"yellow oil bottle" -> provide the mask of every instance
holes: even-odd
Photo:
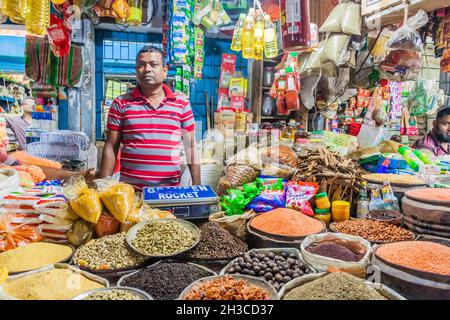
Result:
[[[254,59],[257,60],[263,60],[264,54],[264,34],[265,22],[263,13],[259,10],[257,10],[254,22]]]
[[[245,19],[245,14],[240,14],[240,16],[235,28],[233,35],[231,46],[231,50],[236,51],[240,51],[242,50],[243,40],[243,31]]]
[[[245,20],[243,32],[243,43],[242,52],[243,58],[248,59],[252,59],[254,56],[254,17],[255,10],[252,8],[250,8]]]
[[[277,56],[278,54],[278,45],[276,31],[275,27],[271,20],[270,16],[266,14],[264,18],[265,18],[264,40],[264,53],[266,58],[273,58]]]
[[[45,35],[47,27],[49,26],[50,14],[50,1],[32,0],[27,0],[27,6],[25,23],[27,32],[31,34],[37,35],[41,35],[41,36]]]

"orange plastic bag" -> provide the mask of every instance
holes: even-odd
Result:
[[[0,252],[7,251],[34,242],[38,242],[42,240],[42,237],[39,232],[37,227],[32,226],[28,225],[19,225],[17,226],[11,223],[11,219],[12,215],[8,214],[2,214],[0,217]]]

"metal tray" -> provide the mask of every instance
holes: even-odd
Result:
[[[320,273],[308,275],[298,278],[294,279],[281,288],[281,289],[278,293],[278,297],[281,301],[285,294],[286,294],[293,289],[297,287],[301,286],[305,284],[321,278],[329,274],[330,273],[324,272],[325,273]],[[405,298],[393,290],[382,284],[378,283],[374,283],[366,281],[367,286],[371,287],[378,291],[383,296],[390,300],[406,300]]]
[[[216,272],[215,272],[210,269],[200,265],[194,263],[178,261],[176,260],[168,259],[166,260],[161,260],[145,268],[123,276],[118,280],[117,285],[117,286],[121,288],[126,286],[122,286],[122,283],[128,278],[135,275],[143,270],[152,268],[162,263],[185,263],[193,266],[197,268],[205,271],[211,275],[209,276],[213,276],[217,275]]]
[[[307,267],[310,272],[310,273],[307,274],[313,274],[318,272],[303,259],[301,252],[298,249],[294,248],[265,248],[261,249],[253,249],[248,251],[248,253],[252,252],[259,253],[264,253],[271,252],[278,253],[285,252],[289,254],[294,254],[298,259],[300,261]],[[221,270],[220,275],[224,275],[227,274],[227,271],[236,260],[237,262],[237,258],[235,259],[234,259]],[[236,274],[231,274],[234,275]]]
[[[75,247],[69,244],[61,244],[59,245],[64,245],[71,248],[72,250],[71,254],[67,257],[59,261],[55,262],[55,264],[60,263],[64,263],[69,262],[72,258],[76,250]],[[36,270],[43,268],[41,267],[39,268],[26,270],[22,271],[12,272],[9,273],[10,276],[18,275],[24,273]],[[57,243],[51,243],[54,244],[59,244]]]
[[[278,300],[277,292],[274,287],[264,280],[258,278],[245,275],[229,275],[232,277],[237,279],[241,279],[245,280],[252,285],[260,288],[268,292],[269,296],[270,296],[270,300]],[[200,279],[193,283],[189,286],[183,290],[178,299],[179,300],[185,300],[185,296],[195,287],[204,283],[215,279],[224,277],[224,275],[216,275],[218,276],[213,276],[205,278]]]
[[[75,267],[68,264],[62,263],[57,263],[59,264],[49,265],[45,267],[13,276],[9,277],[6,281],[7,282],[13,281],[21,278],[48,271],[54,269],[60,268],[65,269],[69,269],[73,271],[82,275],[91,280],[99,283],[105,286],[105,287],[109,287],[109,282],[105,279],[85,271],[79,269]],[[3,290],[3,288],[0,284],[0,300],[18,300],[17,298],[7,295]]]
[[[107,291],[119,290],[123,291],[127,291],[132,293],[138,296],[143,300],[154,300],[150,295],[143,291],[135,288],[129,287],[111,287],[107,288],[104,288],[96,289],[89,291],[83,293],[73,298],[72,300],[83,300],[93,294],[98,292]]]
[[[192,249],[197,245],[200,240],[200,232],[198,228],[193,224],[184,220],[176,219],[156,219],[153,220],[142,222],[132,227],[127,233],[126,237],[126,241],[130,248],[136,252],[147,257],[152,258],[167,258],[174,257],[188,251]],[[164,256],[162,255],[150,255],[145,253],[141,251],[132,244],[132,242],[136,237],[137,232],[141,229],[147,224],[152,221],[165,221],[182,224],[182,225],[193,233],[195,239],[192,245],[188,248],[184,250],[179,251],[169,255]]]

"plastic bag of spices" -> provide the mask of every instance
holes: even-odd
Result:
[[[348,4],[346,3],[340,3],[335,7],[327,18],[324,23],[320,28],[319,31],[324,33],[326,32],[341,33],[342,31],[342,21],[345,14],[348,8]]]
[[[100,216],[102,212],[102,204],[99,196],[97,191],[93,189],[88,188],[84,177],[79,177],[75,178],[71,178],[64,187],[64,191],[65,197],[69,200],[69,204],[73,211],[80,217],[85,220],[94,224],[97,223]]]
[[[420,34],[416,31],[427,24],[429,20],[428,15],[424,10],[420,9],[417,14],[411,17],[407,20],[406,24],[395,31],[391,38],[386,45],[388,49],[395,50],[409,50],[413,51],[422,52],[423,50],[423,43]]]
[[[119,222],[124,223],[134,206],[135,194],[134,188],[130,185],[125,183],[119,182],[120,177],[118,174],[113,176],[102,179],[96,180],[95,183],[100,194],[101,200],[106,207],[109,211]]]

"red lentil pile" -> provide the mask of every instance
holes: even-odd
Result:
[[[401,242],[382,245],[376,251],[376,256],[390,263],[416,270],[433,273],[446,276],[450,276],[450,247],[442,244],[426,241],[404,241],[406,242]]]

